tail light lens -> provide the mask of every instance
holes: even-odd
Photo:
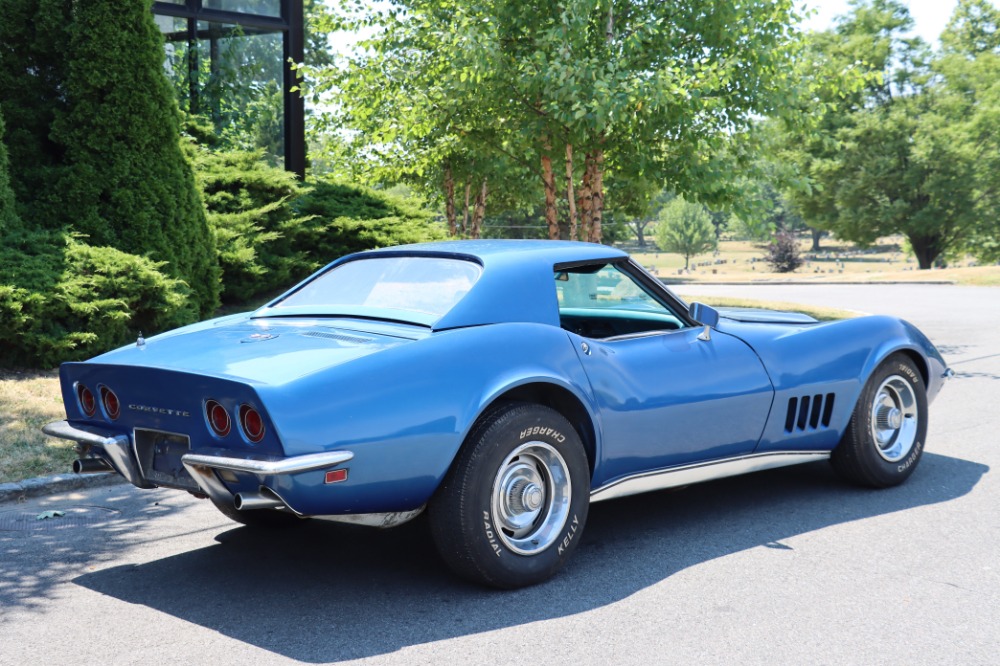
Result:
[[[117,420],[120,415],[120,403],[116,394],[105,385],[100,388],[101,399],[106,415],[112,420]]]
[[[231,430],[231,420],[229,414],[221,404],[214,400],[208,400],[205,406],[207,420],[211,428],[215,434],[221,437],[228,435]]]
[[[263,420],[259,412],[249,405],[243,404],[240,408],[239,414],[241,427],[244,434],[251,443],[259,443],[263,438],[265,429]]]
[[[78,400],[81,408],[85,416],[92,417],[96,413],[97,403],[94,394],[85,386],[80,383],[77,387]]]

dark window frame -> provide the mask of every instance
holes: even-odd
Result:
[[[306,156],[304,99],[300,92],[292,89],[298,85],[296,72],[292,69],[290,62],[301,63],[304,58],[304,16],[302,0],[280,0],[280,16],[259,15],[204,7],[202,0],[187,0],[182,4],[156,1],[152,5],[152,13],[186,20],[188,41],[197,40],[199,22],[219,23],[240,26],[250,32],[281,32],[283,45],[283,84],[284,162],[286,170],[296,173],[300,179],[305,177]],[[193,90],[192,94],[196,96],[198,91]]]

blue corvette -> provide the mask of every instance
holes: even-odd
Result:
[[[924,448],[929,404],[951,372],[925,335],[904,321],[879,315],[823,324],[800,314],[745,310],[721,311],[697,303],[688,307],[622,252],[601,245],[545,241],[459,241],[391,248],[342,257],[260,309],[171,331],[83,362],[63,364],[60,379],[68,420],[49,424],[46,433],[78,442],[77,472],[115,471],[139,488],[174,487],[208,499],[227,516],[246,525],[281,525],[312,516],[389,528],[425,511],[441,557],[461,576],[505,589],[533,584],[552,576],[579,544],[591,502],[825,458],[849,482],[879,488],[901,483],[915,470]]]

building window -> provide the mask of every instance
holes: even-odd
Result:
[[[299,93],[290,91],[296,79],[288,64],[289,58],[301,63],[303,39],[302,0],[176,0],[172,2],[154,2],[153,9],[156,21],[165,37],[165,66],[174,85],[181,108],[211,120],[221,138],[227,143],[241,149],[263,149],[269,158],[303,177],[305,168],[304,103]]]

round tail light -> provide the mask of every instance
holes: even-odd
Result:
[[[117,420],[120,415],[120,402],[115,393],[110,389],[104,386],[103,385],[100,389],[102,403],[106,414],[112,420]]]
[[[83,413],[88,417],[92,417],[96,413],[97,403],[94,394],[85,386],[80,383],[77,387],[78,400]]]
[[[250,442],[257,443],[261,441],[264,435],[265,428],[262,417],[258,411],[249,405],[243,404],[240,408],[240,423],[244,434]]]
[[[206,415],[209,424],[214,433],[221,437],[228,435],[231,430],[231,420],[229,414],[221,404],[214,400],[208,400],[205,405]]]

